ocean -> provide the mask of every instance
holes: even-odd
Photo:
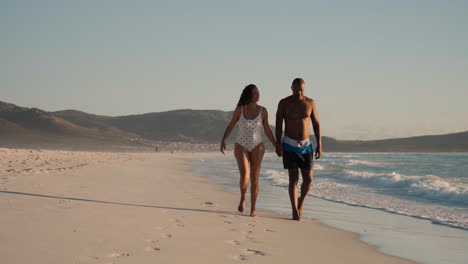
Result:
[[[305,203],[303,217],[313,218],[327,225],[359,234],[361,240],[375,245],[379,251],[424,263],[468,263],[468,153],[324,153],[321,159],[315,161],[313,184]],[[262,165],[259,182],[260,186],[256,207],[290,215],[291,211],[288,193],[288,176],[282,165],[282,160],[273,153],[266,153]],[[236,162],[232,153],[225,155],[220,154],[206,159],[190,159],[196,172],[208,175],[215,183],[223,186],[230,192],[239,194],[239,175]]]

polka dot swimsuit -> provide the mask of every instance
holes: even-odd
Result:
[[[256,118],[251,120],[245,118],[243,114],[243,105],[241,108],[241,114],[240,118],[238,122],[238,132],[236,137],[235,142],[239,144],[243,147],[249,152],[250,152],[256,147],[263,142],[261,131],[262,125],[262,120],[261,115],[262,111],[262,107],[260,108],[260,112]]]

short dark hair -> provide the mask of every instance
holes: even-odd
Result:
[[[292,87],[295,87],[300,85],[304,83],[305,83],[303,79],[301,78],[295,78],[292,83]]]
[[[237,106],[242,106],[248,104],[252,99],[252,91],[254,88],[258,88],[253,84],[248,84],[243,90],[238,103]]]

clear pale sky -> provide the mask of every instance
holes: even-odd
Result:
[[[71,1],[0,1],[0,100],[26,107],[36,107],[49,111],[73,109],[95,114],[116,116],[181,109],[212,109],[230,111],[234,109],[243,87],[253,82],[260,88],[260,103],[268,109],[269,119],[273,125],[278,100],[291,94],[290,85],[295,76],[306,80],[306,95],[316,101],[323,135],[343,139],[376,139],[468,131],[468,1],[397,0],[385,1],[122,1],[115,0]]]

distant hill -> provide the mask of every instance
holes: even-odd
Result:
[[[327,137],[322,137],[322,142],[324,150],[331,152],[468,152],[468,131],[464,132],[441,135],[433,135],[413,137],[392,139],[363,141],[355,140],[338,140]]]
[[[138,137],[138,135],[111,127],[107,129],[94,127],[82,126],[62,118],[52,112],[45,111],[35,108],[29,108],[19,107],[11,104],[0,102],[0,147],[19,147],[69,149],[100,149],[104,148],[108,149],[125,147],[128,148],[142,146],[137,141],[131,140]]]
[[[97,116],[71,110],[65,111],[53,112],[56,116],[84,127],[107,129],[115,128],[124,131],[133,133],[150,140],[177,141],[197,143],[219,143],[225,128],[231,118],[232,112],[226,112],[214,110],[187,110],[177,110],[165,112],[113,117]]]
[[[193,110],[187,109],[137,115],[119,116],[115,117],[95,115],[75,110],[69,110],[49,112],[35,108],[27,108],[18,106],[0,101],[0,147],[30,147],[82,149],[123,148],[133,148],[150,147],[156,142],[177,142],[210,144],[218,144],[233,113],[214,110]],[[322,138],[323,150],[327,152],[468,152],[468,132],[461,133],[393,139],[364,141],[352,140],[339,140],[324,136]],[[232,144],[236,132],[234,130],[229,139]],[[266,144],[268,148],[270,144]]]

